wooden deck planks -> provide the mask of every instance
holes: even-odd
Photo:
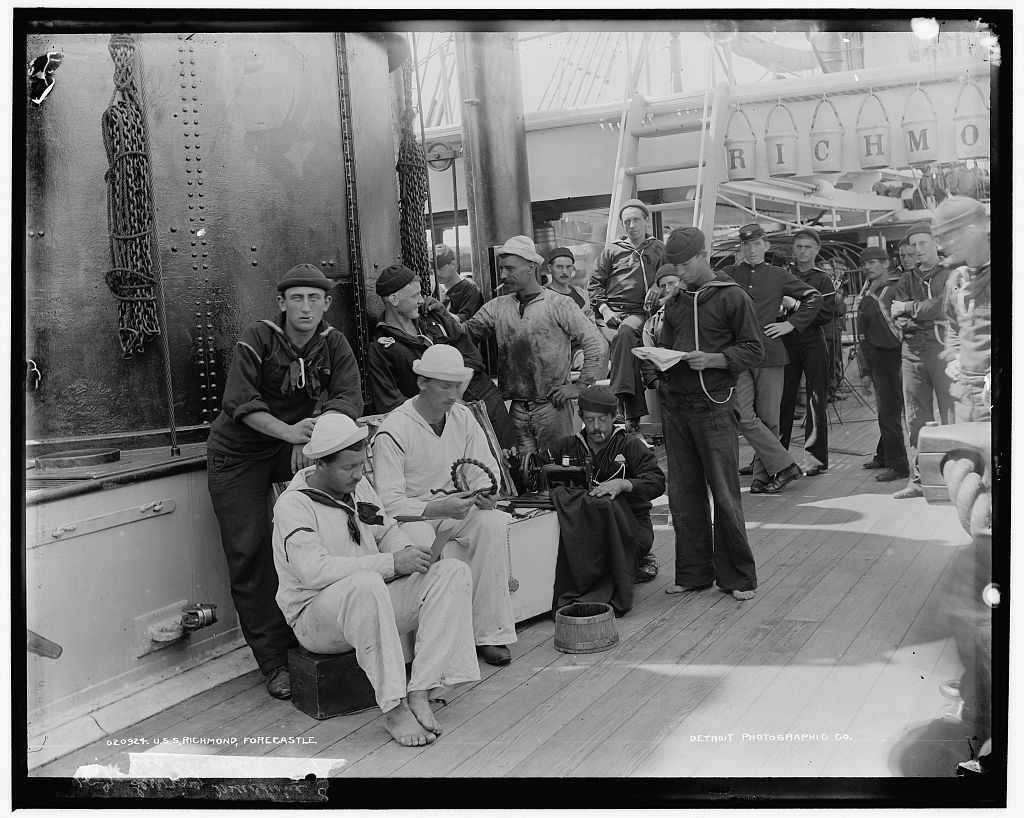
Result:
[[[32,776],[72,776],[79,766],[87,764],[112,764],[121,760],[126,748],[109,746],[108,739],[140,737],[145,738],[169,735],[172,730],[197,715],[203,717],[212,708],[227,702],[241,709],[247,706],[248,694],[254,689],[263,690],[263,680],[258,672],[252,672],[210,689],[176,706],[163,711],[145,720],[34,770]],[[134,751],[138,748],[127,748]]]
[[[892,587],[885,579],[892,571],[892,562],[876,567],[889,548],[890,539],[881,534],[886,531],[900,532],[911,523],[892,506],[887,513],[877,519],[867,532],[841,535],[844,541],[853,538],[853,543],[817,585],[828,589],[832,597],[820,596],[812,605],[816,612],[813,617],[807,615],[808,606],[799,601],[788,614],[794,618],[817,623],[816,629],[791,658],[785,670],[758,695],[738,707],[732,720],[722,720],[721,732],[770,736],[789,732],[812,733],[821,731],[801,715],[809,698],[822,689],[833,662],[842,660],[842,656]],[[732,775],[743,769],[747,775],[759,775],[758,768],[771,753],[770,738],[747,741],[726,749],[711,747],[706,761],[697,768],[700,775]],[[832,609],[823,617],[819,608],[830,598]],[[839,691],[831,691],[833,698],[839,699]],[[881,581],[876,583],[872,568]]]
[[[698,700],[695,690],[684,690],[681,696],[673,688],[688,685],[684,667],[692,663],[722,665],[741,664],[772,630],[762,623],[777,616],[777,606],[787,604],[779,589],[787,583],[800,587],[802,572],[826,571],[829,560],[815,561],[807,557],[821,549],[822,543],[809,537],[804,539],[798,571],[772,571],[773,558],[761,562],[761,594],[749,603],[739,604],[710,590],[693,596],[692,605],[711,604],[712,608],[693,621],[669,623],[677,633],[653,654],[625,652],[623,644],[615,648],[616,661],[634,667],[619,684],[598,691],[603,695],[587,710],[583,710],[511,772],[515,775],[573,775],[574,766],[599,746],[604,748],[605,742],[618,744],[623,737],[618,733],[639,715],[636,711],[654,706],[656,719],[665,720],[663,701]],[[624,775],[640,753],[630,752],[631,758],[614,759],[611,767]],[[788,533],[793,539],[792,548],[805,532],[791,528]],[[652,742],[651,730],[645,728],[641,734]],[[543,719],[543,729],[550,730],[551,720]],[[593,679],[588,679],[578,687],[590,687]],[[575,700],[573,710],[579,710],[579,702]]]
[[[620,752],[612,751],[603,762],[588,760],[580,774],[616,774],[613,770],[623,770],[622,774],[677,775],[678,746],[667,749],[662,744],[674,744],[679,734],[694,735],[716,733],[720,709],[735,710],[737,702],[745,701],[745,695],[733,696],[730,689],[735,682],[744,683],[755,675],[762,658],[784,655],[807,639],[811,628],[794,623],[786,624],[781,621],[793,598],[791,593],[825,571],[845,545],[837,542],[818,542],[802,533],[791,542],[791,548],[773,572],[770,563],[763,568],[758,597],[737,607],[735,622],[710,627],[702,632],[698,647],[678,658],[678,665],[668,671],[674,673],[651,698],[654,703],[628,721],[610,743],[625,739],[627,746]],[[756,644],[744,651],[743,635],[749,631],[757,632],[759,638]],[[676,711],[666,715],[656,703],[660,699],[675,702]],[[669,768],[654,772],[653,768],[664,758],[669,759]],[[706,670],[689,674],[690,666]]]
[[[857,593],[848,593],[821,629],[833,636],[833,646],[841,649],[825,673],[814,673],[820,683],[802,698],[803,705],[788,724],[782,726],[783,732],[805,732],[813,724],[813,731],[851,735],[850,742],[844,742],[845,752],[852,752],[856,731],[851,733],[853,714],[882,670],[887,646],[897,647],[927,594],[933,587],[944,566],[937,566],[923,543],[899,537],[877,538],[877,542],[864,544],[880,553],[856,586]],[[834,750],[832,744],[786,742],[776,744],[754,775],[822,775],[824,758]],[[913,526],[913,519],[907,518],[907,526]]]
[[[421,758],[398,769],[399,775],[464,775],[470,773],[457,767],[480,755],[492,760],[503,749],[493,746],[496,739],[502,745],[524,715],[531,713],[564,687],[575,684],[582,674],[592,672],[593,666],[601,661],[603,654],[583,655],[567,655],[556,652],[550,639],[553,634],[553,623],[546,622],[543,637],[530,653],[519,657],[474,694],[481,702],[464,700],[439,712],[447,731],[441,740],[447,742],[444,754],[421,751]],[[646,612],[632,621],[632,631],[639,630],[643,623],[654,616],[655,609],[643,603],[653,598],[657,604],[659,594],[667,601],[662,591],[667,581],[660,576],[656,581],[637,587],[639,611]],[[634,616],[632,612],[628,617],[618,620],[621,639],[629,638],[622,626]],[[394,745],[381,748],[384,755],[395,755]],[[361,774],[360,765],[348,770],[350,774]]]
[[[713,590],[674,597],[662,593],[673,577],[674,549],[671,529],[656,530],[655,552],[664,566],[657,580],[638,587],[634,611],[616,622],[622,639],[610,652],[569,656],[553,650],[551,619],[539,618],[521,629],[512,664],[501,669],[483,665],[481,681],[460,687],[438,715],[446,732],[433,746],[404,749],[388,739],[377,710],[319,722],[267,696],[258,673],[243,676],[117,734],[136,735],[238,737],[237,745],[179,750],[234,755],[309,756],[347,759],[341,776],[644,776],[891,775],[886,756],[913,725],[935,719],[946,701],[937,695],[937,682],[959,675],[958,656],[936,621],[955,546],[965,539],[952,509],[889,499],[894,484],[878,484],[860,468],[860,456],[836,454],[827,473],[797,481],[778,496],[744,494],[745,514],[759,572],[759,596],[743,605]],[[80,763],[112,763],[124,752],[101,741],[34,771],[36,775],[70,775]],[[861,744],[739,741],[741,733],[845,733],[856,736]],[[849,451],[874,450],[875,424],[849,423],[832,440]],[[242,737],[302,736],[317,743],[302,745],[243,744]],[[733,742],[698,741],[696,737],[734,732]]]

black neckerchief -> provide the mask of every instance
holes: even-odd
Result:
[[[277,322],[262,318],[263,323],[274,329],[273,338],[291,361],[288,373],[285,377],[281,389],[283,395],[290,395],[297,389],[304,390],[312,399],[317,399],[322,391],[321,377],[330,377],[330,368],[324,365],[322,358],[326,348],[326,336],[334,329],[322,320],[311,338],[302,350],[298,349],[287,336],[283,327],[284,319],[283,315]]]
[[[385,521],[379,513],[379,507],[371,503],[363,502],[357,502],[353,508],[351,494],[344,495],[341,499],[336,498],[321,490],[311,487],[296,489],[312,500],[320,504],[345,511],[347,516],[348,529],[351,537],[357,545],[361,545],[361,537],[356,519],[367,525],[382,525]]]

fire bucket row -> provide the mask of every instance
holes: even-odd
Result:
[[[988,158],[990,151],[989,113],[982,93],[972,82],[963,83],[957,97],[953,118],[957,156],[961,160]],[[900,125],[900,130],[907,162],[911,166],[928,164],[937,161],[937,136],[939,122],[929,94],[918,86],[908,98]],[[872,92],[866,96],[859,107],[855,128],[859,164],[862,171],[891,167],[892,129],[888,114],[880,98]],[[812,116],[809,133],[812,174],[842,173],[845,130],[835,106],[826,94],[816,105]],[[780,100],[771,110],[766,119],[764,137],[768,176],[778,178],[796,176],[799,136],[795,119],[789,108]],[[756,150],[757,136],[745,111],[737,106],[730,116],[724,138],[728,179],[732,181],[756,179]],[[747,135],[736,134],[737,117],[746,123]],[[965,100],[965,92],[973,98]]]

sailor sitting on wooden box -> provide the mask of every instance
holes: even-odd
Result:
[[[431,563],[431,548],[413,543],[392,518],[380,513],[381,500],[363,474],[367,430],[340,413],[318,417],[311,439],[302,452],[316,463],[298,472],[274,506],[273,557],[280,581],[276,601],[302,647],[317,653],[341,653],[355,649],[357,662],[368,677],[385,718],[385,729],[403,746],[418,746],[432,742],[442,732],[428,702],[442,696],[443,686],[479,680],[479,667],[473,652],[471,574],[466,564],[454,559]],[[408,683],[399,634],[416,629],[415,654]]]
[[[428,347],[413,365],[420,393],[394,409],[382,423],[373,441],[374,482],[388,515],[414,517],[420,521],[405,523],[403,527],[414,541],[444,547],[445,543],[457,543],[455,556],[469,564],[473,578],[473,625],[478,654],[491,665],[506,665],[512,657],[507,646],[516,641],[514,614],[509,594],[508,538],[509,515],[494,509],[497,494],[476,493],[491,486],[490,478],[476,468],[465,491],[439,495],[431,490],[455,490],[450,468],[457,460],[468,457],[484,465],[496,476],[499,470],[482,429],[470,410],[458,401],[472,372],[455,346],[440,344]]]
[[[592,468],[592,485],[586,489],[554,490],[551,496],[558,512],[561,534],[553,602],[555,609],[576,600],[611,603],[617,615],[625,613],[632,605],[632,583],[653,580],[658,572],[658,561],[650,554],[655,536],[650,515],[651,501],[665,493],[665,476],[652,452],[641,438],[613,425],[618,400],[613,392],[605,386],[591,386],[579,394],[579,412],[584,428],[575,435],[565,437],[549,450],[556,465],[575,466],[589,460]],[[600,507],[610,501],[615,504],[611,510]],[[615,525],[605,525],[613,516]]]

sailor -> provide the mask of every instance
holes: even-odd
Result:
[[[683,285],[666,301],[661,345],[685,353],[683,359],[667,369],[667,399],[662,408],[668,458],[668,492],[675,536],[675,584],[666,589],[667,594],[704,589],[717,582],[719,589],[739,600],[752,599],[757,585],[754,559],[747,538],[738,477],[738,420],[734,402],[737,374],[760,364],[764,350],[753,304],[740,286],[723,274],[715,274],[708,262],[703,233],[694,227],[672,230],[666,243],[665,262],[674,265]],[[708,498],[709,488],[715,504],[713,525]]]
[[[573,283],[576,272],[575,257],[571,250],[565,247],[556,247],[548,253],[547,262],[551,277],[546,287],[552,291],[570,297],[591,321],[595,320],[594,314],[586,294],[583,289]]]
[[[477,312],[484,302],[481,292],[473,281],[460,276],[454,250],[445,244],[437,244],[434,249],[438,283],[445,288],[443,306],[459,321],[465,321]]]
[[[781,267],[768,264],[765,259],[768,246],[763,228],[754,222],[739,229],[741,260],[722,271],[743,288],[753,301],[765,353],[761,365],[738,373],[736,392],[740,431],[753,449],[751,494],[777,493],[801,474],[800,468],[779,439],[779,414],[788,355],[782,339],[790,333],[807,329],[820,310],[822,296],[811,285]],[[784,303],[791,309],[788,319],[778,321]]]
[[[567,247],[557,247],[548,253],[547,264],[550,274],[550,279],[546,286],[551,291],[568,296],[574,301],[588,319],[596,324],[594,316],[584,289],[572,283],[576,273],[574,253]],[[572,347],[572,369],[577,371],[582,367],[583,359],[582,347],[574,343]]]
[[[273,554],[280,581],[275,600],[302,646],[311,652],[331,654],[355,650],[357,661],[371,683],[388,732],[399,744],[418,747],[434,741],[442,730],[431,709],[430,700],[444,698],[444,686],[479,680],[479,667],[474,656],[471,622],[471,573],[465,564],[457,560],[431,561],[430,547],[414,544],[391,517],[380,513],[381,501],[363,474],[367,430],[343,415],[329,414],[319,417],[303,454],[316,463],[299,471],[277,501],[274,511]],[[416,649],[408,682],[399,635],[416,628]]]
[[[267,492],[272,483],[288,481],[295,471],[310,464],[302,449],[313,431],[315,411],[359,417],[363,408],[359,369],[346,337],[322,319],[331,302],[332,284],[316,266],[302,263],[288,271],[277,284],[279,317],[248,325],[234,348],[220,413],[213,423],[208,440],[208,485],[229,570],[232,596],[243,635],[253,652],[271,695],[279,699],[291,696],[286,651],[296,643],[294,635],[274,602],[279,582],[274,569]]]
[[[648,292],[655,286],[654,276],[662,261],[665,243],[649,234],[649,207],[638,199],[629,199],[619,209],[618,217],[626,233],[604,248],[598,258],[588,286],[591,303],[598,317],[598,325],[610,343],[611,387],[623,405],[623,413],[628,429],[635,431],[641,417],[648,414],[638,360],[631,353],[632,349],[640,345],[642,328],[648,314],[645,307]]]
[[[496,250],[504,288],[508,294],[493,298],[462,326],[474,340],[494,335],[498,349],[498,384],[503,397],[511,401],[510,412],[515,429],[516,445],[520,455],[543,450],[573,431],[571,401],[585,388],[604,375],[607,365],[607,345],[595,327],[569,297],[551,291],[541,285],[537,272],[545,257],[537,253],[534,242],[525,235],[511,238]],[[571,346],[574,341],[583,348],[584,360],[578,383],[570,383]]]
[[[377,279],[376,292],[384,301],[384,315],[371,333],[366,359],[366,374],[375,410],[379,413],[388,413],[407,399],[418,395],[417,378],[411,366],[429,346],[440,343],[452,344],[458,348],[474,372],[463,396],[464,400],[481,400],[485,403],[489,420],[501,447],[507,450],[515,445],[515,435],[510,417],[500,394],[488,376],[481,355],[468,336],[461,332],[454,317],[433,298],[423,299],[419,277],[403,264],[395,264],[384,270]]]
[[[651,552],[655,539],[650,513],[653,501],[665,492],[665,476],[652,452],[639,436],[627,433],[613,424],[618,400],[608,387],[593,386],[581,392],[578,402],[583,429],[575,435],[564,438],[551,449],[551,463],[578,466],[589,463],[592,470],[592,485],[580,491],[573,500],[580,513],[567,512],[556,503],[561,531],[560,552],[556,569],[554,608],[576,601],[615,603],[615,586],[654,580],[660,566]],[[620,506],[615,518],[621,521],[613,535],[624,547],[621,560],[609,554],[608,529],[587,528],[583,524],[588,506],[598,502],[597,497]],[[612,575],[619,564],[624,569],[622,582],[617,583]]]
[[[816,263],[821,241],[815,231],[803,228],[794,234],[793,250],[795,265],[791,270],[796,277],[819,292],[822,299],[820,308],[809,324],[802,329],[796,329],[782,337],[789,359],[785,371],[780,413],[780,437],[782,446],[788,449],[790,443],[798,393],[802,376],[806,382],[807,406],[804,423],[805,436],[804,449],[809,459],[804,464],[803,473],[808,476],[816,476],[828,468],[828,432],[827,405],[830,361],[823,328],[832,322],[836,309],[836,295],[832,279]]]
[[[664,305],[673,292],[678,288],[680,281],[675,265],[663,263],[655,275],[656,297],[652,302],[652,314],[645,322],[642,333],[642,344],[646,347],[660,346],[664,316]],[[641,359],[640,363],[642,378],[647,389],[655,389],[659,396],[659,401],[663,400],[665,381],[660,370],[651,362]]]
[[[917,254],[917,266],[904,273],[897,284],[890,314],[903,332],[902,357],[902,374],[906,414],[910,445],[916,450],[920,430],[926,423],[936,420],[932,403],[937,401],[939,412],[938,422],[942,424],[952,422],[953,402],[950,392],[950,379],[945,370],[945,363],[942,358],[946,340],[945,293],[950,270],[941,264],[929,222],[918,222],[908,229],[906,237]],[[916,459],[908,485],[893,495],[897,500],[923,496]]]
[[[901,370],[901,332],[891,317],[890,310],[900,273],[890,270],[887,252],[880,247],[869,247],[859,255],[866,277],[858,308],[857,335],[857,356],[863,388],[866,393],[875,390],[880,436],[874,457],[862,466],[866,469],[880,469],[874,480],[882,483],[909,477],[909,465],[903,434],[903,396]]]
[[[897,250],[899,258],[899,271],[901,275],[915,267],[917,263],[917,253],[911,245],[909,241],[904,237],[898,244]]]
[[[487,663],[501,665],[510,662],[509,644],[516,642],[514,615],[510,600],[507,545],[510,516],[494,509],[498,496],[489,492],[491,480],[480,467],[466,468],[468,484],[458,492],[449,469],[457,460],[468,458],[483,466],[497,479],[499,467],[490,451],[484,433],[469,409],[457,402],[463,385],[472,375],[456,347],[440,344],[429,347],[413,365],[420,393],[393,410],[382,423],[373,441],[374,484],[388,515],[418,517],[419,521],[405,523],[405,531],[416,542],[456,551],[456,556],[470,565],[473,578],[473,629],[478,652]]]
[[[992,330],[990,256],[991,251],[988,230],[988,217],[982,204],[974,199],[962,196],[953,196],[944,200],[935,210],[933,234],[947,256],[947,264],[959,265],[949,277],[945,310],[948,323],[945,357],[947,361],[946,373],[950,379],[956,423],[987,421],[991,419],[990,403],[985,400],[986,384],[991,378],[991,340]]]

